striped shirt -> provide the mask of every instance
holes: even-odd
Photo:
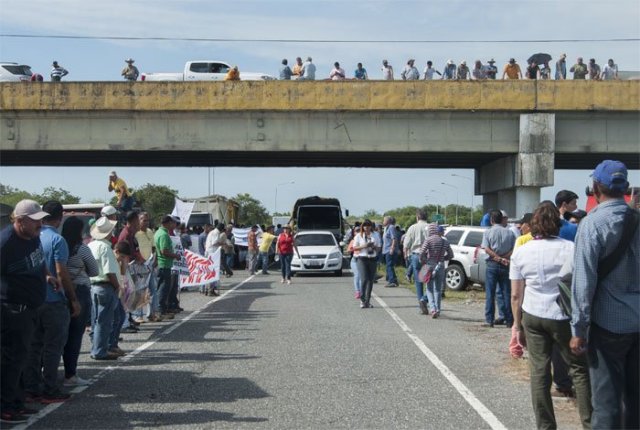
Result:
[[[605,330],[619,334],[640,332],[640,228],[637,228],[627,250],[623,255],[617,265],[606,278],[598,282],[598,263],[617,248],[622,236],[624,214],[629,208],[622,198],[603,202],[593,209],[579,225],[575,243],[574,272],[572,282],[572,335],[587,339],[588,327],[593,322]]]
[[[67,267],[71,280],[74,285],[91,285],[90,277],[98,276],[99,272],[97,263],[89,247],[84,244],[80,244],[77,249],[77,251],[70,256],[67,263]]]
[[[437,234],[437,224],[430,224],[428,227],[428,235],[421,247],[420,253],[423,261],[430,265],[435,265],[446,260],[450,260],[453,256],[453,252],[448,241]]]

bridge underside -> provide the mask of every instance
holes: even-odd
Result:
[[[484,153],[433,152],[421,153],[372,151],[368,152],[256,151],[251,152],[239,151],[193,151],[177,150],[155,151],[104,150],[86,151],[46,151],[4,150],[0,156],[0,164],[7,166],[131,166],[152,167],[156,166],[181,167],[321,167],[417,168],[469,168],[478,169],[494,160],[512,155],[506,152]],[[555,169],[591,169],[604,159],[615,158],[622,161],[631,169],[640,169],[640,153],[617,153],[599,152],[581,154],[578,158],[573,154],[555,154]]]

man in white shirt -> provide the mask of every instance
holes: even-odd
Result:
[[[409,227],[405,236],[403,245],[405,258],[410,258],[413,269],[416,292],[421,311],[425,315],[429,314],[426,297],[424,293],[423,282],[421,282],[418,275],[421,268],[420,256],[421,246],[427,236],[427,229],[428,224],[426,220],[427,216],[423,210],[419,209],[416,214],[416,223]]]
[[[335,62],[333,70],[331,71],[329,76],[331,80],[345,80],[346,75],[344,69],[341,68],[339,62]]]
[[[383,65],[382,70],[383,76],[383,80],[394,80],[393,71],[393,67],[389,64],[387,60],[383,60],[382,63]]]

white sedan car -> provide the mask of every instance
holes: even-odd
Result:
[[[294,253],[291,265],[292,274],[301,273],[324,273],[331,272],[341,277],[342,271],[343,256],[339,245],[331,232],[323,231],[304,231],[296,234],[294,238]]]

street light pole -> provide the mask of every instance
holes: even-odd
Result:
[[[456,191],[456,208],[455,215],[456,225],[458,225],[458,214],[459,198],[458,200],[459,195],[458,188],[455,186],[454,185],[442,182],[440,183],[443,185],[448,186],[454,188]]]
[[[471,202],[470,219],[470,223],[473,227],[473,211],[474,209],[473,202],[475,191],[473,185],[473,179],[465,176],[452,173],[451,176],[463,178],[470,181],[472,186],[471,197]]]
[[[277,203],[278,187],[285,185],[293,184],[296,182],[292,181],[288,181],[290,182],[286,182],[278,184],[277,184],[275,189],[274,208],[274,214],[278,213],[277,212]]]

